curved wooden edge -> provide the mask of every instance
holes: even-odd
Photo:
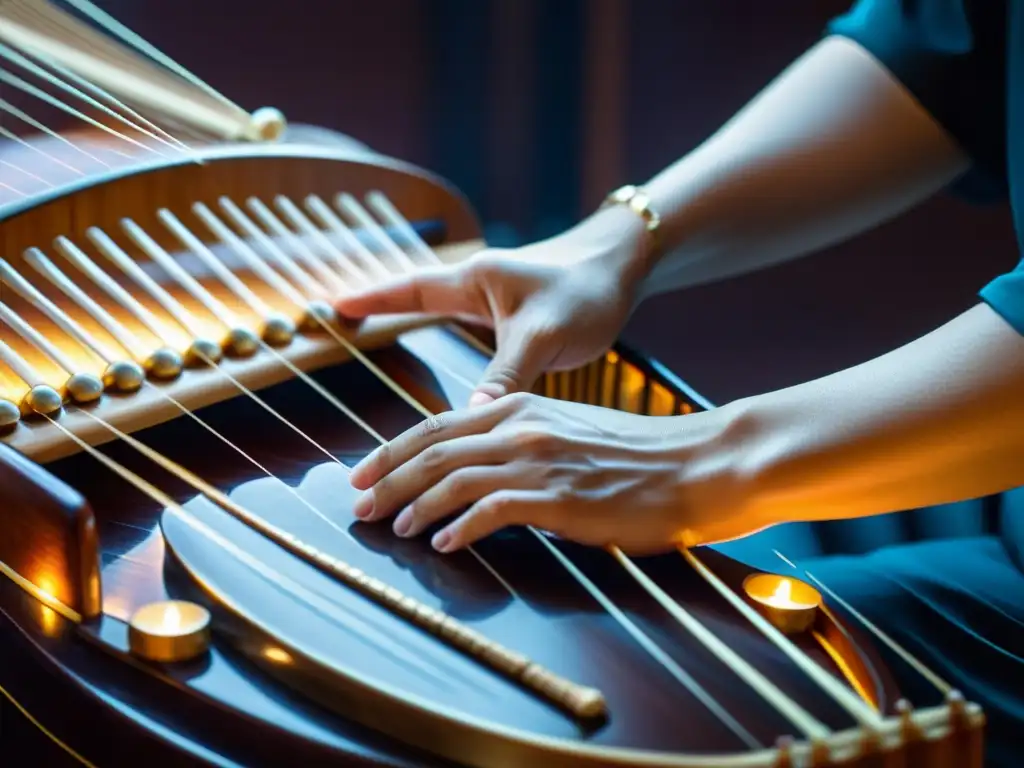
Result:
[[[93,618],[101,613],[102,600],[98,538],[93,510],[79,493],[9,446],[0,444],[0,547],[0,571],[44,604],[73,621]]]
[[[951,752],[963,757],[964,768],[982,768],[970,757],[977,752],[984,717],[976,706],[950,703],[901,716],[886,717],[875,732],[856,727],[833,733],[821,743],[796,742],[775,748],[730,755],[693,755],[590,745],[570,739],[540,736],[440,706],[375,681],[371,675],[323,657],[305,646],[300,633],[269,625],[249,614],[195,568],[181,547],[193,532],[167,512],[162,519],[169,557],[190,576],[197,595],[215,614],[215,632],[267,674],[340,715],[440,757],[480,768],[497,768],[512,764],[535,765],[541,768],[590,768],[594,766],[659,766],[681,768],[763,768],[785,765],[843,766],[847,768],[903,768],[907,765],[930,765]],[[288,663],[269,661],[264,651],[269,646],[285,651]],[[924,762],[907,761],[910,754]]]
[[[481,226],[467,199],[454,185],[436,174],[409,163],[377,153],[369,149],[361,150],[352,146],[298,142],[269,144],[218,144],[201,147],[186,155],[178,155],[151,160],[141,158],[101,173],[89,175],[13,202],[0,205],[0,226],[30,211],[88,192],[110,187],[114,183],[160,172],[249,160],[301,160],[337,162],[377,169],[383,172],[389,172],[425,183],[439,193],[455,202],[462,220],[456,228],[455,236],[460,239],[480,236]]]

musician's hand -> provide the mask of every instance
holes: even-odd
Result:
[[[513,392],[528,391],[544,371],[570,369],[591,361],[607,350],[619,333],[633,307],[637,284],[643,276],[637,265],[637,251],[644,245],[642,221],[628,210],[606,209],[572,230],[545,241],[514,250],[486,250],[467,261],[453,266],[426,268],[338,300],[336,307],[342,315],[356,320],[372,314],[421,313],[449,316],[495,329],[497,351],[470,401],[476,406]]]
[[[477,408],[445,413],[427,420],[371,454],[352,471],[351,483],[365,493],[354,511],[357,517],[370,522],[398,515],[393,524],[396,534],[411,537],[450,516],[456,516],[434,536],[433,546],[444,553],[459,549],[508,525],[531,525],[587,545],[615,544],[630,552],[652,552],[668,549],[679,543],[720,541],[747,533],[750,523],[731,514],[738,502],[728,469],[727,450],[712,450],[722,429],[718,411],[675,418],[644,417],[520,393]]]

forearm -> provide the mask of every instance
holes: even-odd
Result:
[[[644,185],[662,219],[656,250],[637,249],[645,279],[641,295],[704,283],[794,258],[844,239],[884,221],[935,193],[967,169],[967,160],[937,124],[889,74],[864,51],[845,39],[829,38],[802,57],[707,142]]]
[[[1024,339],[988,307],[982,304],[928,335],[868,363],[807,383],[734,403],[723,409],[725,449],[739,493],[741,513],[754,527],[791,521],[858,517],[975,498],[1024,484]]]

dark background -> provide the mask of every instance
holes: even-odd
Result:
[[[95,0],[103,8],[247,108],[276,105],[294,122],[313,123],[347,133],[383,152],[416,163],[449,178],[470,198],[496,245],[521,243],[558,232],[592,209],[609,190],[625,182],[641,182],[699,143],[820,36],[827,20],[847,7],[846,0],[213,0]],[[936,199],[909,215],[830,251],[789,265],[653,301],[641,309],[625,331],[629,342],[662,360],[717,403],[802,381],[868,359],[925,333],[973,304],[979,287],[1018,261],[1006,208],[975,209],[949,199]],[[35,757],[57,761],[41,737],[24,748]],[[0,705],[3,718],[18,716]]]
[[[491,243],[507,246],[552,234],[591,210],[608,190],[627,182],[641,182],[701,142],[822,34],[828,19],[848,8],[847,0],[713,0],[201,0],[101,0],[100,5],[248,109],[267,104],[281,108],[292,121],[313,123],[348,133],[384,153],[417,163],[452,180],[469,198],[486,223]],[[716,402],[804,381],[877,355],[930,330],[974,303],[977,289],[1018,261],[1010,221],[1005,208],[976,209],[951,199],[936,199],[904,218],[829,251],[786,266],[655,300],[642,308],[627,328],[626,339],[663,361]]]

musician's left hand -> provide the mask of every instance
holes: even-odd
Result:
[[[373,452],[352,471],[351,483],[365,493],[354,511],[361,520],[376,521],[395,516],[394,529],[399,536],[414,536],[446,518],[454,516],[433,538],[434,548],[447,553],[462,548],[508,525],[531,525],[584,544],[615,545],[635,553],[667,550],[680,543],[719,541],[749,532],[750,524],[728,511],[738,509],[725,451],[714,451],[723,422],[719,411],[676,418],[640,416],[525,394],[512,394],[485,406],[436,415]]]

